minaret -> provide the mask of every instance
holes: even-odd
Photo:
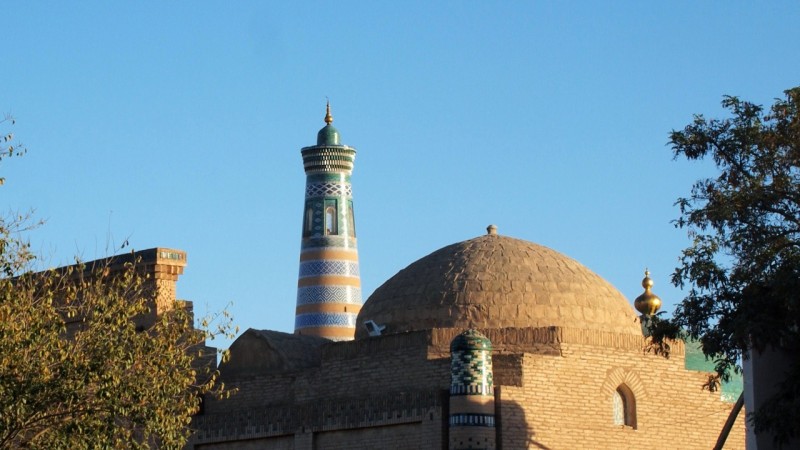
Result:
[[[318,132],[316,145],[302,148],[301,152],[307,179],[306,183],[295,326],[295,334],[318,336],[334,340],[350,340],[354,339],[356,318],[362,304],[351,185],[350,180],[356,152],[354,148],[341,144],[338,130],[332,126],[333,119],[328,102],[325,119],[326,125]]]
[[[495,411],[496,407],[494,393],[492,361],[492,344],[488,338],[476,330],[468,329],[451,340],[451,379],[449,405],[449,450],[481,449],[492,450],[496,449]]]

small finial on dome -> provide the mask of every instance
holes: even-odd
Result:
[[[651,292],[651,289],[654,284],[653,280],[651,279],[649,270],[646,267],[645,272],[645,276],[642,282],[642,286],[645,290],[645,292],[635,299],[634,304],[635,308],[643,315],[649,317],[658,312],[662,304],[662,300],[656,295]]]
[[[324,120],[327,124],[331,124],[333,121],[333,116],[331,115],[330,108],[330,104],[329,100],[326,99],[326,114]]]
[[[490,235],[497,235],[497,226],[493,224],[492,224],[487,227],[487,234]]]

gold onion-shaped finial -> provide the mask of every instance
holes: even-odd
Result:
[[[645,269],[645,276],[642,282],[642,286],[645,290],[644,293],[637,297],[634,302],[635,308],[643,315],[649,317],[658,312],[662,304],[662,300],[651,291],[653,284],[653,280],[651,279],[649,270]]]
[[[326,103],[326,114],[324,120],[327,124],[331,124],[333,121],[333,116],[331,115],[330,108],[330,104],[328,100]]]

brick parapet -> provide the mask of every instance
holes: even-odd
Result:
[[[509,327],[507,328],[477,328],[491,340],[494,348],[494,354],[513,353],[528,353],[557,355],[561,353],[562,344],[583,344],[612,349],[644,351],[648,342],[642,335],[601,331],[588,329],[561,327],[536,327],[522,328]],[[464,330],[457,328],[437,328],[426,331],[429,337],[429,346],[428,353],[431,358],[449,356],[449,344],[453,338]],[[683,341],[670,341],[671,356],[680,357],[685,356],[685,346]]]
[[[70,271],[82,267],[84,275],[90,275],[100,269],[105,269],[112,273],[121,270],[128,264],[134,264],[141,271],[146,274],[151,275],[158,280],[177,281],[178,277],[182,275],[187,264],[187,253],[181,250],[159,247],[136,251],[90,261],[79,265],[60,267],[56,271]]]
[[[521,386],[523,381],[523,368],[525,353],[518,353],[516,354],[497,354],[493,355],[494,382],[495,386],[507,385],[512,386]]]
[[[534,353],[539,354],[560,355],[562,344],[584,344],[605,348],[644,351],[647,341],[640,335],[628,334],[576,328],[559,327],[519,328],[510,328],[487,329],[477,328],[491,340],[494,347],[494,354]],[[450,352],[449,346],[451,341],[465,329],[458,328],[436,328],[427,330],[407,332],[333,343],[321,347],[322,363],[344,359],[361,358],[367,356],[384,355],[389,351],[426,347],[427,359],[449,358]],[[671,356],[685,356],[685,347],[683,341],[670,341]]]
[[[609,349],[632,350],[644,351],[648,342],[642,335],[624,334],[575,328],[566,328],[558,327],[558,339],[560,343],[569,344],[582,344]],[[685,345],[683,341],[678,340],[669,342],[671,356],[680,357],[685,357]]]
[[[419,331],[417,332],[412,332],[380,336],[350,341],[332,343],[321,347],[323,365],[328,361],[335,361],[343,359],[351,359],[384,355],[388,352],[400,350],[415,349],[424,349],[428,344],[430,340],[429,331]]]
[[[510,353],[517,353],[528,352],[555,355],[559,354],[559,327],[546,327],[530,328],[478,328],[492,343],[494,355]],[[429,337],[428,344],[428,354],[430,358],[449,357],[450,349],[450,342],[465,329],[455,328],[437,328],[427,331]]]

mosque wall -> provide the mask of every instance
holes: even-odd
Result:
[[[193,448],[200,450],[262,450],[266,448],[273,450],[295,450],[295,435],[282,436],[260,439],[242,440],[238,440],[234,442],[218,443],[199,445]]]
[[[428,332],[416,332],[357,341],[343,342],[322,346],[319,366],[289,372],[267,373],[225,379],[225,371],[223,366],[223,382],[239,391],[228,400],[207,400],[204,414],[196,417],[193,425],[198,429],[189,448],[206,449],[225,449],[230,447],[216,446],[219,441],[258,443],[256,448],[334,449],[339,448],[440,448],[445,431],[447,394],[450,381],[449,358],[428,358]],[[286,435],[294,435],[293,447],[283,447]]]
[[[449,356],[430,359],[427,350],[428,332],[415,332],[357,341],[340,342],[323,346],[321,360],[318,366],[292,371],[275,371],[249,375],[232,377],[222,368],[222,380],[227,386],[239,390],[230,400],[208,401],[206,413],[228,413],[261,406],[291,403],[317,402],[321,399],[347,399],[386,394],[392,392],[438,391],[449,389]]]
[[[193,448],[199,450],[332,450],[377,449],[409,450],[441,448],[443,431],[441,410],[424,420],[412,423],[312,432],[300,431],[293,435],[259,438],[223,443],[200,444]]]
[[[707,373],[684,370],[682,353],[667,359],[637,350],[568,342],[562,344],[562,357],[550,357],[534,354],[524,354],[522,386],[499,386],[497,396],[500,401],[498,425],[503,448],[594,449],[631,449],[652,448],[675,449],[707,449],[713,447],[733,405],[722,401],[719,392],[711,393],[701,389]],[[625,385],[634,398],[626,400],[628,412],[635,411],[631,425],[615,424],[613,397],[619,385]],[[744,421],[740,415],[726,445],[725,449],[744,449]]]
[[[719,394],[700,389],[708,374],[684,369],[684,349],[681,342],[674,343],[670,359],[643,352],[644,339],[639,336],[553,327],[546,329],[515,329],[485,330],[495,340],[494,367],[498,448],[596,449],[657,448],[705,449],[712,448],[732,406],[720,400]],[[382,448],[415,449],[441,448],[447,441],[448,391],[450,375],[449,353],[444,344],[460,330],[437,329],[322,345],[320,366],[294,371],[228,379],[225,384],[240,391],[228,400],[207,402],[206,413],[195,420],[198,432],[193,438],[197,449],[259,448],[296,449]],[[615,425],[613,396],[620,384],[626,386],[635,403],[634,425]],[[744,449],[744,425],[739,417],[725,449]],[[236,442],[232,447],[214,443],[218,441]]]
[[[434,329],[324,345],[319,351],[322,353],[319,365],[291,371],[269,371],[231,374],[223,364],[221,381],[239,392],[227,400],[220,401],[208,400],[205,410],[207,414],[216,413],[226,414],[270,405],[299,404],[327,399],[347,399],[398,392],[438,391],[450,389],[450,362],[449,343],[462,329]],[[560,355],[558,328],[546,329],[516,329],[486,330],[486,334],[498,344],[494,356],[496,385],[519,385],[521,381],[521,356],[524,351],[553,355]],[[241,353],[234,352],[231,358],[237,358]],[[641,349],[641,338],[635,344]]]
[[[316,433],[313,440],[313,450],[351,450],[355,448],[372,449],[390,448],[399,450],[426,449],[436,449],[441,447],[443,432],[441,410],[436,413],[431,413],[429,417],[420,422],[409,424],[333,431]]]
[[[427,353],[426,333],[422,332],[382,337],[378,339],[356,341],[324,347],[321,366],[307,378],[298,380],[297,395],[299,401],[323,398],[360,396],[372,394],[384,394],[390,391],[441,390],[449,388],[449,357],[429,360]]]
[[[384,394],[346,398],[318,399],[314,402],[278,405],[247,410],[232,411],[226,414],[206,414],[196,417],[193,425],[197,431],[193,436],[189,448],[202,449],[227,449],[230,443],[259,444],[254,448],[273,449],[292,448],[310,450],[314,448],[399,448],[404,449],[439,448],[446,431],[443,427],[445,422],[447,394],[443,391],[393,392]],[[292,443],[287,445],[287,436],[294,436]],[[373,446],[364,442],[382,444]]]

